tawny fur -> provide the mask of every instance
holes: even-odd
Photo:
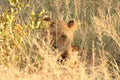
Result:
[[[49,28],[48,26],[47,29],[48,33],[47,31],[48,35],[48,37],[51,39],[50,44],[51,44],[51,48],[57,49],[59,52],[62,52],[61,55],[64,60],[65,58],[69,57],[73,50],[74,52],[76,49],[76,52],[78,48],[77,47],[73,47],[71,44],[73,41],[74,35],[74,31],[75,31],[77,27],[77,23],[74,19],[69,21],[66,23],[66,22],[62,20],[58,20],[54,21],[49,18],[50,17],[46,17],[42,20],[48,21],[46,22],[50,22]]]

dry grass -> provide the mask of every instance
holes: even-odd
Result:
[[[120,1],[118,0],[63,0],[49,0],[45,1],[41,0],[24,0],[13,2],[16,0],[0,0],[0,76],[0,80],[120,80]],[[77,21],[79,26],[75,34],[75,38],[73,44],[81,48],[81,52],[74,52],[71,58],[67,60],[64,64],[60,64],[57,60],[58,60],[59,52],[57,51],[52,51],[50,47],[49,41],[47,42],[43,41],[44,37],[39,34],[43,34],[42,29],[49,25],[49,24],[42,21],[41,17],[47,14],[51,17],[56,20],[61,19],[68,21],[74,17]]]

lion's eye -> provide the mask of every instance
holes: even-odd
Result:
[[[62,38],[67,38],[67,35],[62,35]]]

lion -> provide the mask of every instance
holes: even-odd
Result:
[[[62,54],[60,55],[62,58],[63,59],[69,58],[71,53],[72,53],[73,49],[72,43],[74,38],[74,32],[77,28],[77,21],[76,23],[75,19],[71,20],[66,23],[65,21],[61,20],[56,20],[54,21],[49,18],[50,17],[46,17],[44,18],[43,19],[43,20],[48,22],[51,24],[47,27],[46,31],[47,29],[47,33],[48,35],[47,36],[51,39],[50,42],[51,47],[53,51],[54,50],[56,49]]]

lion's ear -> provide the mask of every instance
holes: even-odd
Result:
[[[43,19],[44,21],[49,22],[51,21],[50,17],[46,16],[44,16]]]
[[[68,22],[67,25],[72,31],[76,30],[77,26],[77,22],[74,20],[72,20]]]

